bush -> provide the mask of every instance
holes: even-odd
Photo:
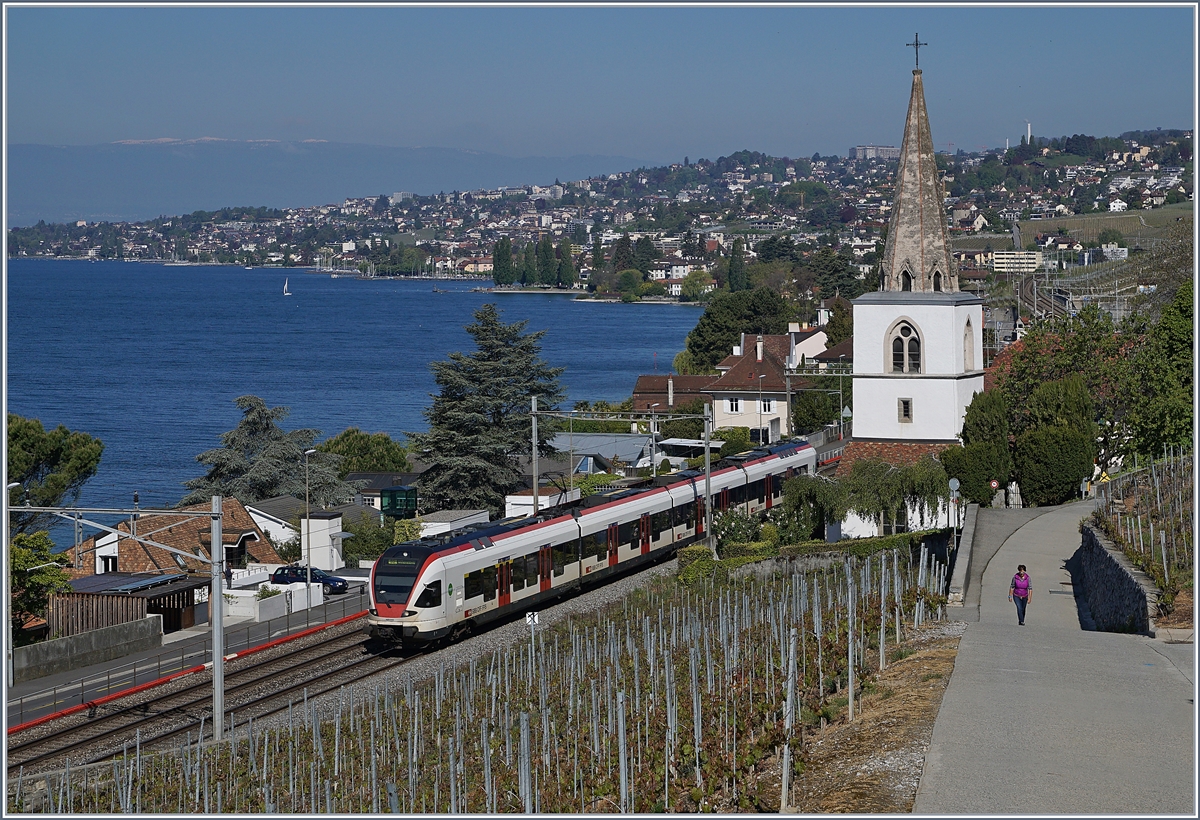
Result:
[[[728,543],[741,543],[759,540],[760,524],[757,518],[738,511],[730,511],[715,517],[713,524],[713,533],[716,538],[718,546],[718,553]]]
[[[748,557],[758,559],[762,559],[776,557],[779,553],[778,548],[773,544],[766,541],[755,541],[753,542],[737,542],[724,545],[719,552],[722,560]]]
[[[1016,440],[1015,459],[1017,477],[1022,497],[1032,506],[1044,506],[1064,503],[1076,497],[1081,482],[1092,474],[1094,466],[1092,461],[1093,443],[1081,433],[1064,427],[1053,426],[1033,429],[1020,435]]]
[[[696,561],[705,558],[711,559],[712,555],[710,551],[706,546],[700,545],[691,545],[677,550],[677,559],[679,563],[679,570],[683,570]]]
[[[719,430],[714,433],[713,438],[719,438],[724,442],[719,453],[720,458],[740,453],[752,448],[749,427],[737,427]]]
[[[276,588],[264,583],[259,585],[258,589],[255,595],[255,600],[262,600],[282,594],[282,590]]]
[[[1002,488],[1008,484],[1008,466],[1009,458],[1006,445],[983,441],[969,444],[965,447],[952,446],[938,455],[948,475],[960,481],[960,493],[967,503],[988,505],[997,491],[991,489],[990,482],[996,479]]]

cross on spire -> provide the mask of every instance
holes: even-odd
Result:
[[[920,42],[917,34],[914,34],[914,42],[906,44],[907,46],[914,47],[916,60],[916,67],[919,68],[919,47],[929,45],[926,43]]]

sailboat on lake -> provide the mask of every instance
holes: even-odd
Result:
[[[288,288],[288,280],[286,277],[283,292],[283,296],[288,296],[292,295]]]

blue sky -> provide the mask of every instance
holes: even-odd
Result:
[[[11,143],[87,144],[152,138],[312,139],[400,146],[443,146],[519,156],[623,155],[655,162],[717,157],[743,148],[788,156],[841,153],[856,143],[899,144],[913,66],[912,34],[929,44],[920,53],[934,138],[939,147],[972,150],[1018,142],[1028,118],[1036,135],[1114,135],[1133,128],[1191,128],[1194,118],[1194,21],[1192,7],[1117,7],[427,8],[10,8],[6,9],[7,140]]]

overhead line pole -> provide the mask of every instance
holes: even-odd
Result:
[[[212,630],[213,710],[213,740],[220,742],[223,738],[224,644],[221,580],[223,576],[222,507],[222,496],[212,496],[211,512],[134,509],[38,507],[26,504],[16,509],[28,512],[45,512],[72,522],[78,527],[84,524],[136,542],[161,549],[171,554],[210,564],[212,576],[209,607],[209,619]],[[210,517],[210,557],[188,552],[82,517],[80,513],[132,515],[165,515],[176,516],[183,520]],[[9,686],[14,672],[13,658],[10,645],[7,650]],[[11,636],[11,618],[6,618],[6,636]],[[6,612],[11,609],[11,596],[6,596],[5,602]],[[13,508],[9,507],[7,512],[11,515]],[[4,583],[8,584],[7,572]]]

